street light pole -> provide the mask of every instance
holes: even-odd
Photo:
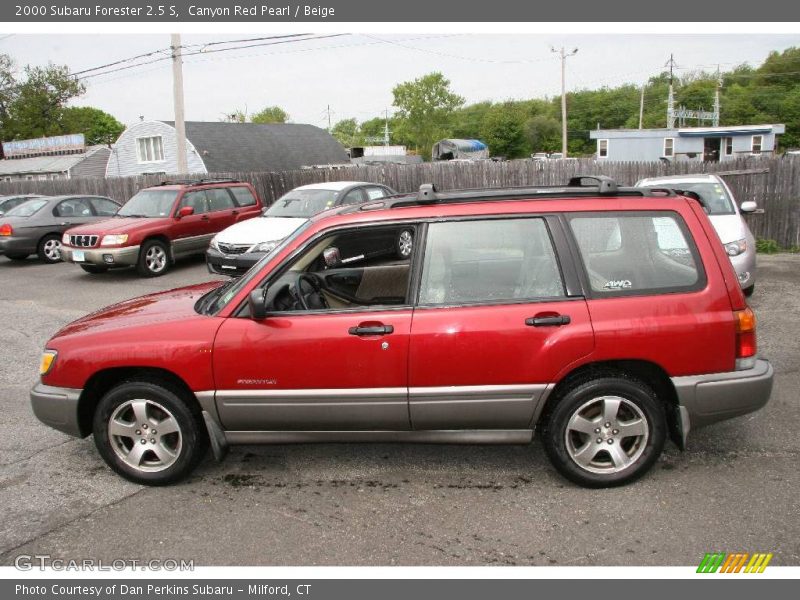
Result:
[[[562,123],[562,157],[567,158],[567,113],[565,76],[566,78],[566,58],[573,56],[579,51],[577,47],[567,54],[563,45],[559,50],[551,46],[551,51],[560,55],[561,63],[561,101]]]

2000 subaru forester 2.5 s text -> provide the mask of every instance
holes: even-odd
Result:
[[[450,443],[529,443],[537,427],[554,466],[571,481],[594,487],[618,485],[637,479],[656,462],[668,435],[681,447],[692,429],[759,409],[770,397],[773,373],[770,363],[756,357],[755,320],[709,219],[698,202],[665,189],[620,189],[610,179],[585,177],[562,188],[508,189],[438,193],[428,184],[415,194],[327,211],[306,222],[239,280],[194,286],[126,301],[69,324],[48,342],[41,363],[41,380],[30,393],[35,413],[44,423],[75,436],[93,435],[101,456],[120,475],[143,484],[164,484],[183,478],[199,463],[209,445],[219,460],[231,444],[355,441]],[[417,241],[409,258],[370,255],[359,248],[373,237],[411,228]]]

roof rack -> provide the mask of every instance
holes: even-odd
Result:
[[[242,181],[234,178],[203,178],[199,179],[169,180],[165,180],[156,185],[158,186],[179,185],[184,185],[189,186],[222,183],[242,183]]]
[[[353,210],[364,211],[398,207],[453,203],[516,200],[581,198],[603,196],[614,197],[631,196],[642,197],[646,195],[675,196],[675,191],[665,187],[649,188],[619,187],[614,179],[601,175],[584,175],[571,178],[566,186],[545,186],[502,188],[489,188],[467,189],[439,192],[433,183],[422,184],[416,194],[403,194],[356,206]]]

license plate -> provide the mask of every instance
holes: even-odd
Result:
[[[78,262],[84,262],[85,260],[85,252],[80,250],[74,250],[72,254],[72,257],[73,261]]]

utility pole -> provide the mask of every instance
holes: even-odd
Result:
[[[180,34],[171,34],[171,43],[173,70],[173,89],[175,121],[177,154],[177,170],[178,174],[187,174],[188,170],[186,147],[183,82],[181,49],[182,49]]]
[[[388,109],[385,109],[385,115],[384,138],[384,146],[387,147],[390,145],[390,136],[388,116]]]
[[[640,96],[639,119],[639,130],[643,130],[643,123],[644,101],[644,96],[646,83],[642,84]]]
[[[329,103],[326,110],[327,114],[327,115],[328,130],[329,134],[332,128],[331,121],[331,111]]]
[[[567,118],[566,89],[565,79],[566,73],[566,59],[574,55],[578,52],[578,48],[574,48],[570,53],[566,53],[563,45],[559,50],[551,46],[551,52],[559,54],[561,61],[561,101],[562,123],[562,154],[563,158],[567,158]]]
[[[717,127],[720,125],[720,91],[723,84],[722,75],[721,77],[720,71],[719,64],[717,67],[717,84],[715,92],[714,108],[713,113],[712,126]]]
[[[669,90],[667,113],[667,128],[673,129],[675,125],[674,94],[673,83],[674,76],[673,70],[676,64],[672,53],[669,60],[664,66],[669,66],[670,71]]]

